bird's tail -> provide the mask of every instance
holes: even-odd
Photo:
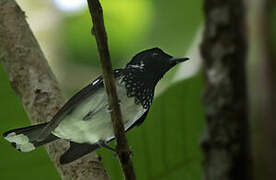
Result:
[[[37,147],[58,139],[57,137],[51,134],[52,135],[50,135],[42,141],[36,141],[41,131],[47,124],[48,123],[42,123],[44,124],[40,124],[26,127],[22,128],[15,129],[7,131],[8,132],[3,133],[3,137],[8,141],[18,150],[22,152],[28,152],[33,150]]]

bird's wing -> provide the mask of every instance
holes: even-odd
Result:
[[[133,128],[133,127],[141,125],[144,121],[149,111],[149,108],[138,120],[133,123],[130,127],[125,130],[125,132],[127,132]],[[116,138],[114,137],[113,137],[106,142],[108,143],[114,140]]]
[[[95,93],[97,90],[104,87],[103,79],[102,76],[100,76],[76,94],[64,104],[62,108],[58,111],[52,119],[42,131],[37,140],[38,141],[42,141],[54,130],[67,114],[68,114],[79,104],[88,97]],[[115,69],[117,70],[113,70],[114,74],[115,79],[116,78],[122,75],[122,69]]]
[[[133,127],[141,125],[144,121],[149,111],[149,108],[142,116],[129,127],[126,131],[126,132],[133,128]]]

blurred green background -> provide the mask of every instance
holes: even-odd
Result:
[[[141,0],[102,0],[106,27],[108,33],[111,55],[114,68],[123,66],[137,53],[147,48],[160,47],[166,52],[174,56],[189,56],[191,61],[173,69],[162,79],[156,90],[155,98],[147,119],[139,128],[135,128],[128,133],[128,140],[134,155],[133,159],[138,179],[183,179],[192,180],[202,179],[200,140],[204,125],[203,110],[200,100],[203,84],[198,55],[198,44],[195,40],[200,36],[200,28],[202,21],[202,5],[200,0],[189,1]],[[66,97],[70,97],[101,73],[97,54],[95,39],[90,33],[92,25],[85,0],[22,0],[18,2],[26,13],[28,21],[40,43]],[[0,138],[1,161],[0,166],[0,180],[13,179],[37,179],[41,180],[60,179],[58,174],[49,159],[44,148],[40,148],[30,153],[20,153],[15,150],[4,139]],[[1,123],[0,130],[1,134],[6,130],[31,125],[19,100],[10,87],[6,73],[0,67],[0,106],[2,110],[0,114]],[[102,160],[110,175],[111,179],[122,179],[119,163],[110,151],[99,150],[98,154],[102,155]]]

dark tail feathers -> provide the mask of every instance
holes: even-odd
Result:
[[[61,156],[60,161],[61,164],[66,164],[71,162],[93,151],[101,147],[97,144],[92,144],[94,145],[83,143],[82,144],[78,143],[70,142],[70,148]]]
[[[58,139],[56,136],[52,135],[48,136],[45,140],[37,142],[36,140],[38,137],[41,131],[47,124],[48,123],[42,123],[44,124],[40,124],[26,127],[17,129],[10,130],[4,133],[3,132],[3,137],[7,140],[18,150],[24,152],[32,151],[33,150],[37,147]]]

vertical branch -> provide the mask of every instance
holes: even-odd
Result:
[[[201,53],[204,60],[205,90],[203,101],[205,106],[207,123],[206,133],[203,138],[202,146],[205,158],[204,160],[205,180],[224,180],[249,179],[247,174],[248,162],[248,128],[247,105],[247,100],[245,70],[247,47],[246,39],[244,34],[245,28],[245,10],[243,1],[239,0],[226,0],[222,1],[212,0],[204,0],[205,30],[203,40],[201,47]]]
[[[117,142],[116,148],[121,164],[126,180],[132,180],[136,178],[133,165],[130,156],[131,153],[128,146],[127,141],[125,134],[123,122],[117,95],[114,80],[108,47],[107,36],[104,25],[103,15],[102,8],[98,0],[88,0],[88,4],[93,23],[93,27],[92,32],[95,36],[97,44],[99,56],[100,56],[100,60],[103,73],[104,82],[106,90],[108,97],[109,106],[111,111],[111,117],[113,124],[114,132]]]
[[[64,99],[58,86],[56,79],[49,66],[45,57],[38,44],[25,19],[25,14],[16,3],[14,0],[0,0],[0,59],[3,66],[9,77],[11,86],[20,99],[28,116],[32,123],[46,122],[46,121],[51,119],[64,103]],[[93,153],[79,160],[64,166],[60,165],[59,160],[60,155],[68,148],[68,143],[63,141],[58,141],[46,145],[46,149],[53,163],[64,180],[74,180],[72,179],[84,180],[88,179],[105,180],[109,178],[103,166],[99,161],[95,153]]]
[[[276,98],[275,94],[276,90],[276,55],[275,51],[276,47],[275,29],[276,7],[276,2],[273,0],[249,0],[248,3],[249,40],[250,44],[248,73],[249,79],[250,105],[250,114],[252,138],[252,149],[253,153],[254,175],[254,180],[261,179],[272,180],[276,179],[276,173],[275,169],[276,155],[275,151],[276,147],[276,110],[275,112],[276,104]]]

